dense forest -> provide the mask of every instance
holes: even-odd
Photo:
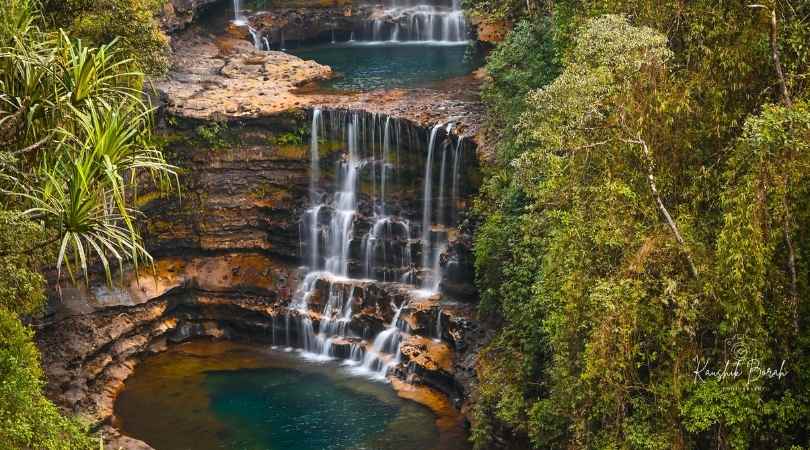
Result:
[[[483,449],[495,435],[525,435],[531,448],[789,448],[809,444],[808,323],[808,176],[810,172],[809,35],[810,6],[805,2],[694,2],[604,1],[506,2],[470,1],[473,14],[514,23],[514,29],[490,56],[486,67],[491,78],[483,95],[489,107],[489,127],[497,144],[486,187],[476,206],[482,224],[475,243],[477,278],[482,294],[481,314],[502,324],[502,330],[481,356],[474,440]]]
[[[480,295],[477,316],[493,334],[477,360],[470,438],[476,448],[589,449],[794,449],[810,447],[810,62],[810,2],[777,0],[757,4],[731,1],[573,0],[464,0],[465,13],[479,23],[506,28],[505,38],[488,49],[481,95],[486,106],[484,183],[473,207],[475,279]],[[95,263],[111,281],[121,264],[150,264],[132,194],[144,183],[175,190],[176,171],[162,153],[145,79],[167,71],[170,51],[154,17],[161,0],[46,1],[0,0],[0,421],[0,449],[91,449],[103,444],[103,437],[62,411],[43,395],[44,378],[29,321],[45,307],[46,275],[80,282]]]

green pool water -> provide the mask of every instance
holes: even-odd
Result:
[[[331,67],[340,77],[323,83],[322,87],[333,90],[348,91],[365,91],[382,88],[413,87],[428,85],[435,82],[469,74],[481,64],[477,57],[466,58],[467,45],[392,44],[357,44],[353,45],[343,44],[326,44],[313,47],[294,49],[288,51],[304,59],[314,60]]]
[[[271,351],[256,347],[224,343],[196,342],[182,345],[144,361],[127,381],[115,404],[115,424],[127,434],[146,442],[158,450],[341,450],[345,449],[406,450],[420,449],[457,450],[468,448],[461,433],[456,436],[440,433],[433,412],[419,404],[399,398],[389,385],[351,375],[337,363],[310,362],[292,354]]]

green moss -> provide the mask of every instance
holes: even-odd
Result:
[[[226,133],[228,130],[227,124],[222,123],[212,122],[212,123],[201,125],[195,128],[195,133],[198,140],[204,145],[213,150],[225,149],[229,143],[226,139]]]

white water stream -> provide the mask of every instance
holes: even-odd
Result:
[[[451,144],[452,125],[438,125],[432,128],[427,144],[422,197],[422,224],[416,230],[402,213],[401,196],[390,197],[391,185],[400,179],[401,124],[390,117],[348,112],[326,112],[316,109],[311,116],[309,207],[303,212],[301,224],[301,254],[308,267],[284,319],[286,330],[283,342],[274,330],[273,337],[274,345],[301,349],[307,357],[317,359],[344,358],[351,371],[384,381],[389,371],[400,364],[400,346],[410,331],[401,316],[411,300],[439,294],[442,277],[441,256],[448,246],[446,228],[453,225],[454,209],[457,202],[461,143]],[[397,302],[390,305],[394,318],[376,335],[352,327],[352,320],[374,283],[382,283],[399,293]],[[321,166],[323,139],[340,139],[346,144],[336,161],[333,183],[323,183]],[[421,253],[421,265],[414,265],[411,247],[417,247]],[[436,338],[441,339],[441,310],[437,313]],[[439,197],[434,203],[434,181],[439,178]],[[442,153],[439,174],[434,173],[439,149]]]

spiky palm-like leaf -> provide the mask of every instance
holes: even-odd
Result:
[[[94,261],[99,261],[110,278],[110,261],[138,263],[151,260],[136,226],[135,219],[140,213],[128,205],[145,173],[150,174],[153,180],[161,181],[174,172],[158,149],[151,143],[152,109],[142,95],[143,75],[133,69],[134,64],[119,51],[115,42],[95,48],[86,46],[80,41],[70,39],[65,32],[45,33],[36,27],[32,0],[0,0],[0,4],[14,6],[0,22],[0,141],[10,158],[0,158],[0,187],[7,197],[22,203],[26,215],[42,220],[57,236],[59,242],[58,271],[65,267],[72,277],[77,272],[85,273]],[[16,161],[13,166],[4,161]]]

